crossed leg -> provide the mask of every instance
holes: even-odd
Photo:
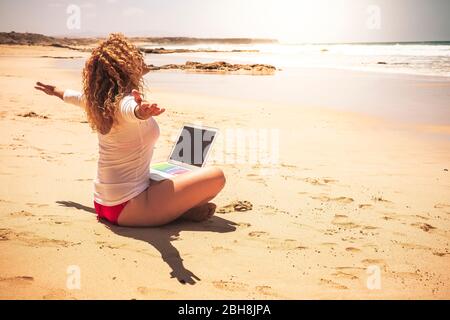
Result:
[[[225,184],[225,177],[222,170],[213,167],[205,168],[169,179],[153,185],[136,197],[130,200],[122,212],[118,220],[119,225],[130,227],[148,227],[165,225],[177,219],[191,209],[207,204],[211,200],[222,190]]]

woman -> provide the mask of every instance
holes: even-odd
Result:
[[[84,108],[91,127],[98,133],[99,147],[98,173],[94,185],[94,202],[96,211],[99,217],[121,226],[139,227],[146,226],[161,226],[179,218],[200,221],[207,219],[214,213],[215,205],[209,202],[224,188],[225,180],[223,172],[216,168],[206,168],[169,179],[156,184],[151,183],[149,169],[155,143],[159,135],[159,127],[154,118],[163,114],[165,110],[142,99],[140,93],[143,88],[143,75],[148,72],[142,53],[121,34],[111,34],[109,38],[98,46],[87,61],[83,73],[83,93],[70,90],[61,90],[56,87],[37,82],[35,88],[49,95],[56,96],[67,102]]]

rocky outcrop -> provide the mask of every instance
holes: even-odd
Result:
[[[60,38],[47,36],[40,34],[30,33],[4,32],[0,32],[0,44],[21,45],[38,45],[58,47],[63,48],[74,49],[73,46],[83,46],[97,43],[98,39],[92,38]]]
[[[0,44],[21,45],[55,45],[72,46],[91,46],[96,45],[99,41],[104,39],[104,37],[69,38],[63,37],[54,37],[33,33],[22,33],[11,31],[13,32],[0,32]],[[200,38],[178,37],[130,37],[129,39],[133,42],[140,45],[144,44],[163,45],[174,45],[178,44],[183,45],[212,44],[234,44],[238,45],[247,44],[276,43],[279,41],[272,39],[262,39],[240,38]]]
[[[222,61],[215,62],[209,63],[204,63],[188,61],[184,64],[171,64],[160,66],[149,65],[150,71],[167,70],[183,70],[189,72],[196,72],[219,73],[243,74],[258,75],[271,75],[276,72],[276,68],[272,65],[260,64],[232,64]]]

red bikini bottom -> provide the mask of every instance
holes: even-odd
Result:
[[[124,203],[118,205],[112,206],[106,206],[99,204],[98,203],[94,201],[94,203],[95,209],[99,219],[104,219],[116,225],[118,225],[118,219],[122,211],[128,203],[128,201]]]

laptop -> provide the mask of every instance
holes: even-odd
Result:
[[[151,180],[160,181],[171,178],[175,176],[194,171],[205,166],[213,144],[216,139],[218,133],[218,129],[199,125],[189,124],[185,124],[178,135],[175,143],[170,154],[169,159],[165,162],[161,162],[150,165],[150,176]]]

